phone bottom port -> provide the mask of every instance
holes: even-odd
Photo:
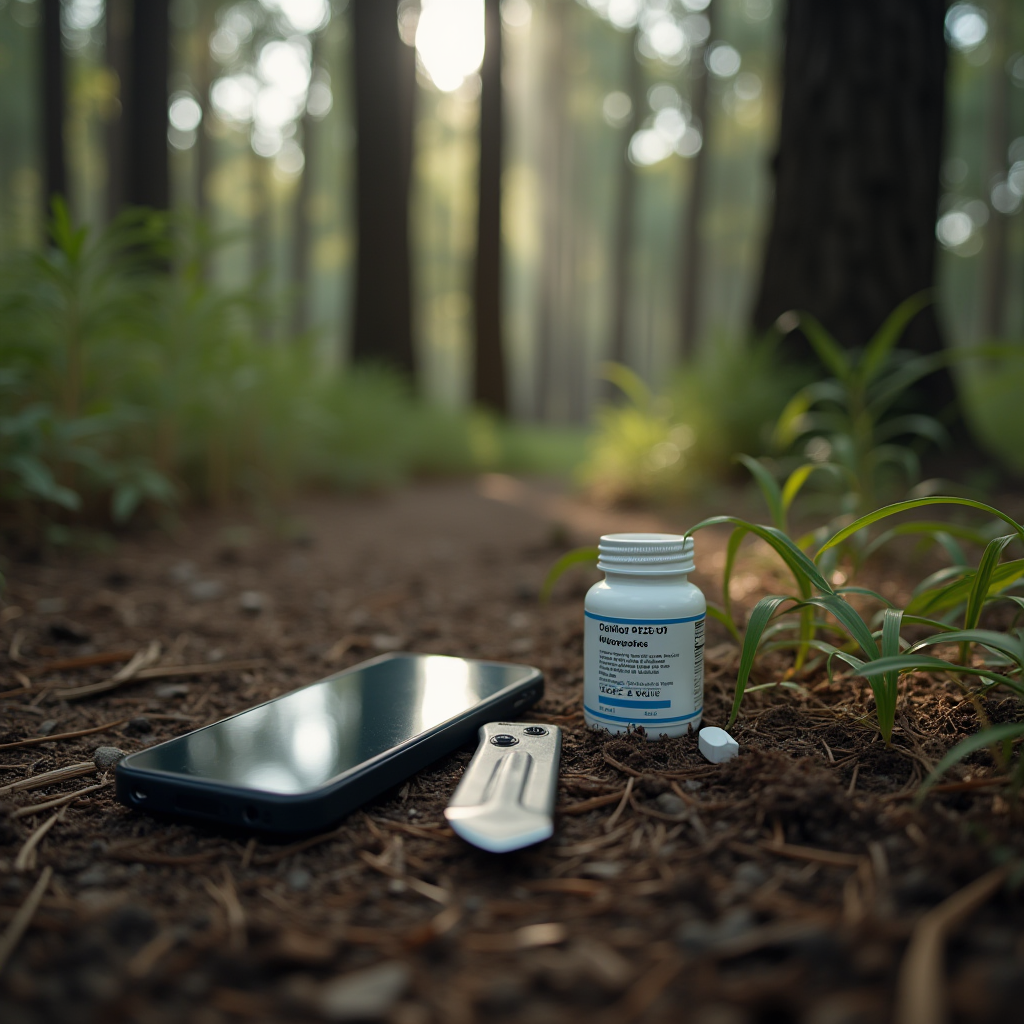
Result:
[[[252,805],[246,805],[243,809],[242,815],[245,822],[251,824],[255,824],[259,819],[259,809]]]
[[[142,803],[146,801],[149,795],[143,790],[136,789],[131,792],[131,798],[134,803]]]

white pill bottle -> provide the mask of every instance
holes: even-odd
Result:
[[[619,733],[641,725],[650,739],[685,735],[690,728],[697,732],[703,709],[703,673],[706,600],[699,588],[687,580],[694,567],[692,538],[660,533],[608,534],[600,538],[598,567],[606,578],[593,586],[585,597],[584,667],[584,717],[588,725]]]

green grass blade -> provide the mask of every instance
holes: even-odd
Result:
[[[873,676],[869,677],[876,700],[876,711],[881,731],[887,746],[891,741],[898,695],[899,670],[892,670],[879,677]],[[900,609],[888,608],[884,611],[881,642],[881,653],[883,658],[890,658],[900,655],[900,635],[903,613]]]
[[[948,643],[964,643],[977,644],[1005,655],[1019,668],[1024,669],[1024,645],[1019,638],[1012,635],[991,630],[977,629],[951,630],[924,639],[913,644],[906,653],[911,654],[930,646]]]
[[[728,614],[722,609],[708,601],[707,606],[707,615],[722,624],[739,644],[743,641],[737,627],[730,614]]]
[[[870,629],[854,608],[835,594],[808,598],[805,603],[819,607],[829,612],[838,620],[870,661],[878,656],[878,648]]]
[[[723,610],[731,625],[731,632],[738,637],[738,632],[732,610],[732,601],[730,593],[730,587],[731,577],[740,545],[749,531],[745,527],[737,526],[731,534],[727,546],[726,555],[723,572]]]
[[[635,407],[646,411],[650,406],[652,401],[652,395],[649,387],[633,370],[621,364],[613,362],[605,362],[602,367],[602,376],[621,390]]]
[[[539,599],[542,604],[546,604],[549,600],[554,587],[563,574],[570,568],[576,565],[583,564],[596,565],[599,550],[595,547],[581,547],[570,551],[559,558],[552,566],[545,579],[540,592]]]
[[[906,609],[912,613],[928,613],[952,609],[968,601],[974,587],[975,573],[971,572],[966,574],[960,579],[936,590],[923,592],[914,596]],[[1024,558],[999,564],[992,570],[984,601],[993,600],[995,595],[1024,576]]]
[[[971,754],[981,749],[994,746],[1007,740],[1011,741],[1024,735],[1024,722],[1012,722],[1001,724],[984,729],[960,742],[943,757],[924,781],[916,796],[916,802],[920,802],[929,790],[951,767]]]
[[[782,497],[777,481],[762,462],[745,454],[737,454],[734,460],[743,464],[752,475],[760,488],[768,507],[769,513],[776,527],[781,530],[786,529],[785,512]]]
[[[985,548],[968,597],[964,623],[965,630],[974,629],[978,624],[983,607],[988,594],[992,576],[1000,560],[1003,551],[1015,538],[1013,534],[993,539]]]
[[[1024,528],[1014,520],[996,508],[976,500],[949,496],[936,496],[927,498],[913,499],[889,505],[859,518],[833,535],[822,547],[815,557],[816,562],[824,551],[836,546],[860,530],[892,515],[915,508],[941,504],[954,504],[979,509],[1002,520],[1012,527],[1019,538],[1024,542]]]
[[[856,673],[867,677],[882,676],[887,672],[895,670],[901,673],[912,671],[926,671],[930,672],[943,671],[958,674],[975,675],[988,680],[994,685],[1004,685],[1016,693],[1024,695],[1024,684],[1019,680],[992,671],[983,667],[958,665],[938,658],[917,654],[911,655],[904,654],[893,657],[883,658],[868,662]]]
[[[909,414],[890,418],[875,428],[875,442],[885,442],[901,436],[911,435],[923,438],[942,448],[950,441],[949,432],[940,422],[932,417],[918,414]]]
[[[753,665],[762,634],[772,616],[781,605],[788,601],[795,601],[793,597],[785,595],[773,595],[762,598],[754,607],[749,618],[743,642],[733,704],[728,722],[729,727],[735,721]]]
[[[862,385],[866,386],[882,372],[894,347],[912,319],[933,300],[931,290],[923,290],[907,298],[896,307],[884,321],[866,347],[862,361],[858,369]]]
[[[819,321],[812,314],[800,311],[799,316],[799,326],[822,362],[841,382],[849,383],[853,372],[849,357]]]
[[[890,608],[894,607],[892,602],[876,591],[860,586],[844,586],[836,588],[835,593],[840,596],[848,594],[855,594],[868,597],[878,601],[884,605]]]
[[[847,476],[847,471],[842,467],[833,463],[811,463],[804,464],[796,468],[788,477],[782,489],[781,496],[782,512],[787,513],[790,507],[804,485],[814,472],[820,470],[841,478]]]
[[[990,538],[977,529],[938,521],[917,521],[908,523],[899,524],[880,534],[865,547],[862,557],[865,560],[876,551],[893,539],[900,536],[923,535],[935,537],[943,534],[963,540],[983,548]]]
[[[686,534],[688,536],[706,527],[717,525],[727,525],[740,526],[760,537],[776,550],[792,573],[803,595],[809,592],[811,586],[826,594],[834,594],[834,589],[821,573],[818,567],[786,534],[774,527],[751,523],[733,516],[715,516],[704,520],[689,529]]]

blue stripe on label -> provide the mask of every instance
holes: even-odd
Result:
[[[646,620],[600,616],[585,610],[585,617],[601,621],[620,624],[641,625],[659,625],[676,624],[699,621],[706,617],[705,612],[699,615],[683,618],[664,619]]]
[[[678,717],[650,719],[639,719],[625,718],[601,713],[590,708],[585,705],[585,711],[594,717],[621,724],[656,725],[690,720],[702,714],[702,708],[690,714]]]
[[[650,709],[671,707],[671,701],[628,700],[602,697],[600,703],[612,706],[628,708],[646,708]]]

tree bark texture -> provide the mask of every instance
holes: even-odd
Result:
[[[352,357],[354,361],[384,363],[413,378],[415,365],[412,331],[409,207],[415,74],[415,52],[401,42],[397,27],[397,5],[391,0],[353,0],[352,9],[356,137],[356,214],[358,245],[356,269]]]
[[[61,0],[43,0],[41,11],[43,142],[44,158],[44,223],[49,223],[51,201],[56,196],[67,198],[67,187],[64,133],[64,126],[66,106],[64,65],[61,32]]]
[[[712,0],[706,11],[710,28],[707,42],[693,55],[691,73],[692,77],[691,112],[694,123],[701,133],[702,145],[691,161],[691,172],[689,192],[686,203],[681,241],[679,310],[680,336],[679,358],[684,362],[694,357],[700,323],[701,275],[702,248],[701,241],[701,225],[706,197],[707,170],[710,153],[709,141],[710,131],[709,75],[706,60],[709,43],[713,40],[716,27],[717,1]]]
[[[169,0],[134,0],[130,55],[130,80],[127,90],[122,92],[127,130],[125,150],[125,199],[128,204],[167,210],[170,205],[169,164],[167,132],[169,53]]]
[[[628,362],[628,324],[630,284],[636,207],[637,172],[629,156],[630,141],[640,125],[640,110],[645,98],[643,69],[637,53],[638,30],[634,30],[628,37],[627,64],[627,94],[630,100],[630,114],[621,132],[625,142],[621,152],[615,214],[614,242],[612,253],[612,292],[611,333],[609,359],[625,366]],[[617,390],[606,381],[605,393],[611,398]]]
[[[485,52],[481,70],[480,124],[479,135],[480,152],[479,169],[477,244],[474,284],[475,318],[474,398],[477,403],[502,414],[507,414],[507,395],[502,323],[502,257],[501,219],[504,113],[502,74],[502,30],[499,0],[485,0]]]
[[[943,0],[789,0],[786,25],[780,141],[774,161],[775,199],[760,288],[753,315],[755,327],[765,329],[790,309],[810,311],[846,346],[863,346],[898,303],[933,284],[936,219],[942,146],[946,55]],[[941,338],[931,306],[915,320],[902,344],[924,351],[941,348]]]

